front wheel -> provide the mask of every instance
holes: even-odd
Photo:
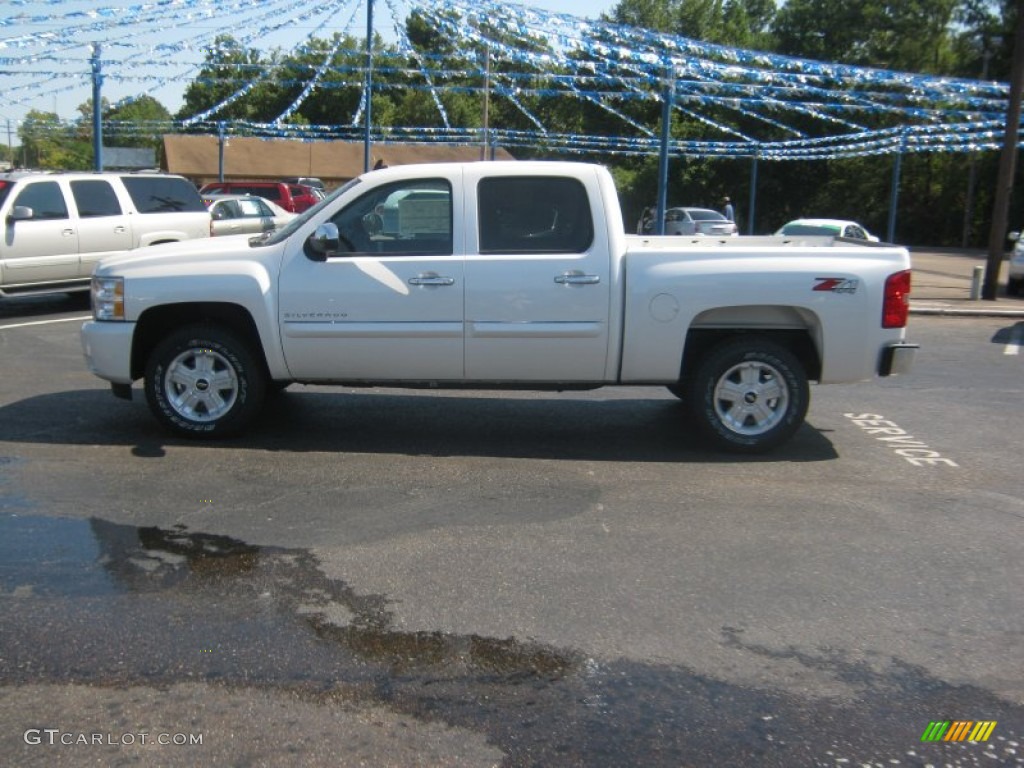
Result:
[[[147,363],[145,375],[145,392],[151,410],[161,423],[175,433],[190,437],[226,437],[240,432],[250,423],[261,406],[266,390],[266,381],[263,371],[247,345],[228,330],[215,326],[195,325],[172,332],[156,346]]]
[[[805,371],[797,359],[788,349],[766,338],[730,340],[711,352],[701,362],[689,383],[689,390],[686,402],[699,429],[720,448],[741,453],[759,453],[775,447],[789,439],[803,423],[809,403],[809,387]]]

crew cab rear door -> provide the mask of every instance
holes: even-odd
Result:
[[[596,180],[537,173],[536,168],[497,176],[488,173],[488,163],[479,163],[466,172],[467,201],[475,213],[475,224],[467,234],[466,279],[466,379],[472,381],[537,382],[595,382],[604,381],[609,339],[610,262],[608,241]]]

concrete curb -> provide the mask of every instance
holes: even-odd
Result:
[[[911,303],[910,314],[940,316],[963,317],[992,317],[1015,318],[1024,318],[1024,309],[973,308],[966,309],[941,306],[915,306]]]

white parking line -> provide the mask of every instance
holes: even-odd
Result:
[[[56,323],[73,322],[82,322],[91,319],[91,315],[85,316],[37,321],[5,325],[0,325],[0,330],[5,330],[40,325],[44,325]]]
[[[1011,329],[1009,342],[1004,346],[1004,355],[1019,355],[1021,345],[1024,340],[1024,323],[1018,323]]]

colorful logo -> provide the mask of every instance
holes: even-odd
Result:
[[[950,721],[931,721],[921,737],[922,742],[951,741],[967,741],[980,742],[987,741],[998,723],[994,721]]]

